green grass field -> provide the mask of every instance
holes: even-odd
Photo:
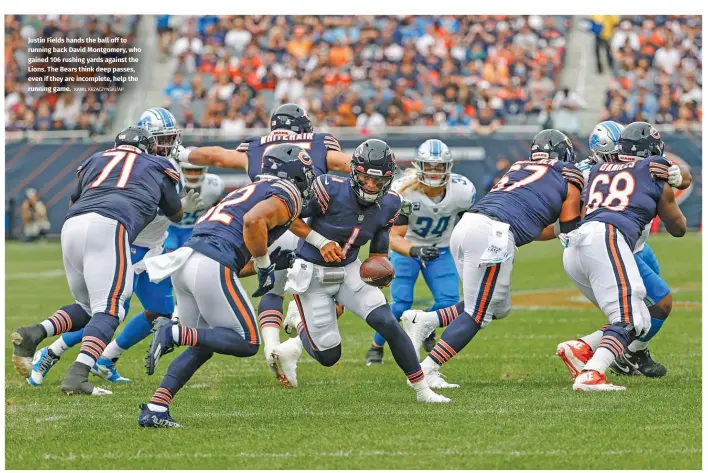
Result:
[[[137,427],[138,404],[148,401],[175,353],[167,355],[152,378],[145,375],[143,364],[146,340],[125,354],[118,366],[122,374],[135,382],[111,387],[115,395],[102,397],[69,397],[60,393],[60,381],[77,354],[77,347],[66,353],[39,388],[32,388],[12,369],[9,336],[15,326],[38,322],[71,301],[58,245],[6,245],[6,468],[13,469],[595,469],[700,469],[701,461],[701,238],[696,232],[678,241],[664,235],[650,240],[674,293],[674,314],[651,346],[653,356],[670,369],[666,379],[610,377],[627,385],[626,393],[574,393],[565,366],[554,355],[557,343],[588,333],[606,323],[603,315],[583,301],[562,270],[561,247],[557,242],[536,243],[520,249],[513,274],[514,308],[508,318],[492,324],[443,370],[449,381],[462,384],[461,389],[444,391],[454,401],[446,405],[420,405],[388,352],[384,366],[367,367],[363,361],[372,333],[362,321],[347,312],[340,320],[344,351],[339,366],[322,368],[304,353],[299,366],[299,389],[285,390],[269,375],[261,352],[248,360],[216,355],[176,397],[170,412],[185,429],[148,430]],[[431,298],[420,277],[415,306],[425,307]],[[246,289],[254,288],[254,280],[246,280]],[[135,300],[130,316],[140,307]],[[98,386],[108,384],[92,376]]]

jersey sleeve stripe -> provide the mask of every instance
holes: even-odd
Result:
[[[321,180],[317,179],[314,183],[313,188],[317,188],[321,193],[326,203],[328,204],[330,200],[330,197],[327,191],[325,186],[322,184]]]
[[[249,148],[249,143],[247,142],[243,142],[237,147],[237,151],[243,152],[247,152]]]
[[[169,169],[164,169],[164,173],[169,177],[176,183],[180,182],[180,177],[179,173],[173,170]]]
[[[329,199],[324,197],[323,190],[322,190],[318,180],[316,180],[313,186],[313,193],[320,208],[323,214],[325,213],[328,207]]]
[[[341,151],[341,146],[338,141],[337,139],[330,135],[329,135],[324,138],[324,143],[327,149],[330,149],[336,151]]]
[[[281,181],[273,184],[274,186],[284,190],[290,198],[289,204],[283,196],[277,196],[285,202],[290,212],[291,219],[295,215],[299,215],[301,211],[302,203],[302,198],[299,191],[290,183],[286,181]]]

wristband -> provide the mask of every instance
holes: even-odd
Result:
[[[305,239],[305,241],[320,250],[327,244],[332,241],[323,236],[317,232],[312,229]]]
[[[254,261],[257,268],[260,269],[266,268],[270,266],[271,262],[270,258],[268,254],[266,254],[266,255],[258,257],[254,257]]]

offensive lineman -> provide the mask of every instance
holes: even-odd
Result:
[[[88,381],[89,372],[105,349],[125,315],[124,301],[131,296],[133,289],[133,270],[128,247],[160,210],[172,221],[180,221],[184,212],[176,187],[180,176],[165,157],[155,156],[157,140],[145,127],[131,126],[118,133],[114,148],[95,154],[82,163],[77,170],[78,182],[71,196],[70,206],[61,234],[62,252],[69,286],[76,303],[61,308],[48,319],[39,324],[17,328],[12,334],[13,352],[12,361],[19,374],[29,378],[32,365],[31,358],[38,344],[46,337],[85,327],[80,352],[64,379],[61,388],[67,394],[103,395],[111,392],[91,385]]]

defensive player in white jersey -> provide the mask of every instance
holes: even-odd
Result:
[[[432,139],[424,142],[417,150],[413,168],[407,170],[406,175],[394,182],[392,188],[411,204],[410,215],[400,215],[390,233],[391,262],[395,270],[395,278],[391,284],[392,311],[397,320],[413,305],[415,281],[421,271],[433,296],[434,304],[427,310],[432,311],[452,306],[459,301],[459,280],[454,261],[449,250],[450,236],[457,219],[470,209],[476,198],[476,188],[466,177],[452,173],[453,160],[448,146],[440,140]],[[366,358],[367,365],[382,363],[384,338],[376,332]],[[423,344],[428,353],[434,345],[434,331]]]
[[[152,327],[152,321],[159,316],[170,317],[174,310],[174,303],[171,280],[167,279],[157,284],[151,283],[145,275],[136,275],[133,279],[133,291],[137,296],[145,310],[131,319],[117,337],[107,345],[91,372],[111,382],[127,382],[131,380],[120,375],[115,368],[115,363],[123,352],[148,336]],[[174,116],[165,108],[150,108],[141,115],[138,125],[146,127],[157,140],[156,155],[167,158],[175,171],[175,175],[179,175],[177,163],[169,157],[180,142],[181,131],[177,126]],[[170,221],[161,211],[140,233],[130,247],[131,261],[133,266],[146,257],[161,254]],[[83,329],[65,333],[51,345],[38,351],[33,360],[32,372],[27,382],[35,386],[40,385],[50,369],[67,349],[81,342],[83,335]],[[204,204],[198,192],[194,189],[188,189],[188,193],[181,199],[185,216],[203,208]],[[129,312],[130,298],[125,301],[125,314]],[[185,182],[181,181],[177,185],[178,192],[182,191]]]
[[[659,331],[672,309],[672,297],[669,286],[660,275],[660,267],[652,249],[646,242],[650,232],[651,222],[644,228],[633,251],[635,261],[646,290],[645,302],[651,315],[651,328],[647,334],[631,342],[621,355],[610,366],[610,370],[617,374],[641,374],[648,377],[662,377],[666,375],[667,369],[652,358],[647,348],[649,342]],[[606,162],[617,162],[619,151],[618,142],[621,134],[625,127],[618,123],[610,121],[598,123],[589,138],[589,157],[578,164],[578,169],[582,171],[587,186],[590,171],[595,164]],[[603,333],[598,331],[582,339],[565,341],[558,346],[557,354],[566,363],[572,378],[581,371],[584,365],[594,354],[588,343],[594,343]],[[668,182],[671,187],[685,189],[692,183],[691,173],[673,163],[668,169]]]

